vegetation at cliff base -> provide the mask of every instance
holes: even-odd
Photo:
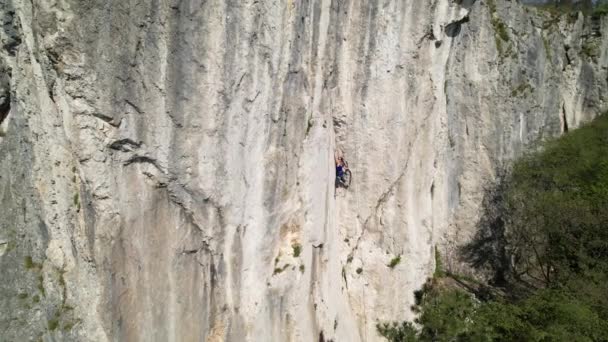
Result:
[[[581,12],[588,15],[597,16],[602,16],[608,14],[608,0],[540,0],[526,0],[524,3],[537,6],[552,13],[557,14],[577,12]]]
[[[417,302],[413,309],[418,313],[417,327],[410,323],[378,323],[378,333],[391,341],[608,341],[608,115],[604,115],[586,126],[543,144],[540,150],[526,155],[516,162],[512,170],[494,190],[488,192],[483,219],[480,224],[478,236],[463,251],[472,266],[489,275],[491,279],[487,285],[445,271],[429,281],[416,295]]]

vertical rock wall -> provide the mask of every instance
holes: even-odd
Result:
[[[142,341],[377,341],[377,321],[412,319],[413,293],[432,275],[437,255],[455,269],[462,267],[455,248],[474,234],[484,189],[528,143],[572,129],[597,114],[606,104],[608,33],[606,18],[550,17],[525,8],[514,1],[388,1],[301,0],[277,1],[190,0],[98,1],[58,0],[39,2],[1,0],[2,77],[0,100],[10,98],[0,143],[0,268],[5,275],[0,280],[0,333],[9,340]],[[351,189],[334,189],[334,155],[335,150],[343,152],[354,174]]]

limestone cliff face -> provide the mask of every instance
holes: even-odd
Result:
[[[608,76],[608,23],[607,18],[547,17],[512,1],[324,0],[63,0],[41,1],[1,0],[0,113],[3,117],[0,150],[0,333],[6,340],[95,341],[377,341],[376,321],[412,319],[413,294],[434,271],[436,250],[451,268],[462,267],[455,249],[474,234],[484,190],[525,145],[577,126],[605,108]],[[351,189],[334,189],[334,155],[335,150],[343,152],[354,174]]]

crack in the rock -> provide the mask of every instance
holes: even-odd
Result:
[[[101,113],[99,113],[95,112],[95,113],[90,114],[94,117],[114,127],[119,127],[119,123],[117,123],[114,121],[114,117],[108,116]]]
[[[142,143],[141,142],[137,142],[133,140],[128,138],[124,138],[124,139],[117,140],[111,143],[109,146],[110,149],[118,150],[124,152],[129,152],[133,150],[134,148],[138,148],[141,147]]]
[[[437,39],[434,34],[432,25],[428,25],[428,26],[421,38],[420,38],[416,44],[416,45],[418,48],[420,47],[424,40],[428,39],[429,40],[434,41]]]
[[[567,117],[566,108],[565,103],[562,103],[562,132],[564,133],[568,133],[569,129]]]
[[[178,254],[183,255],[191,255],[196,254],[204,250],[208,252],[210,252],[210,247],[208,243],[208,242],[203,240],[202,242],[202,246],[197,248],[191,249],[184,249]]]
[[[354,246],[349,254],[349,258],[350,257],[354,256],[355,251],[358,249],[360,242],[364,235],[368,227],[370,221],[372,217],[377,216],[378,212],[380,208],[388,199],[390,195],[399,183],[404,176],[407,170],[409,164],[411,153],[411,148],[410,150],[410,156],[409,154],[405,165],[400,174],[394,182],[389,186],[388,190],[383,193],[377,201],[375,207],[373,211],[364,221],[361,233],[357,239]]]
[[[377,216],[378,212],[382,205],[386,202],[393,191],[405,175],[412,155],[413,146],[417,141],[419,137],[419,129],[417,129],[415,133],[415,137],[409,145],[408,157],[404,166],[401,170],[399,175],[395,181],[391,183],[389,187],[379,198],[376,202],[376,205],[373,211],[364,221],[361,233],[357,239],[351,251],[348,255],[348,257],[354,257],[354,253],[356,252],[372,218],[372,217]],[[429,115],[421,122],[428,122]]]
[[[175,178],[169,180],[169,184],[167,187],[170,201],[179,206],[186,216],[189,223],[193,225],[197,230],[204,234],[203,241],[202,240],[203,246],[199,251],[203,249],[213,255],[215,253],[209,241],[211,241],[213,237],[207,234],[206,235],[202,225],[198,222],[192,209],[188,206],[186,202],[192,202],[193,194],[183,186],[175,183]],[[203,203],[210,205],[214,208],[217,214],[220,228],[226,227],[225,220],[225,216],[221,205],[214,200],[209,196],[204,195],[199,197],[203,197]],[[182,192],[189,198],[184,200],[178,193]]]
[[[129,100],[125,99],[124,102],[135,111],[140,115],[144,114],[144,111],[138,106]]]

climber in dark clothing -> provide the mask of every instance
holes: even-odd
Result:
[[[345,168],[344,162],[342,158],[339,158],[339,159],[336,164],[336,177],[340,178],[341,180],[344,175],[344,166]]]
[[[350,177],[351,175],[347,164],[342,156],[336,155],[335,159],[336,167],[336,187],[341,187],[348,188],[350,184]]]

